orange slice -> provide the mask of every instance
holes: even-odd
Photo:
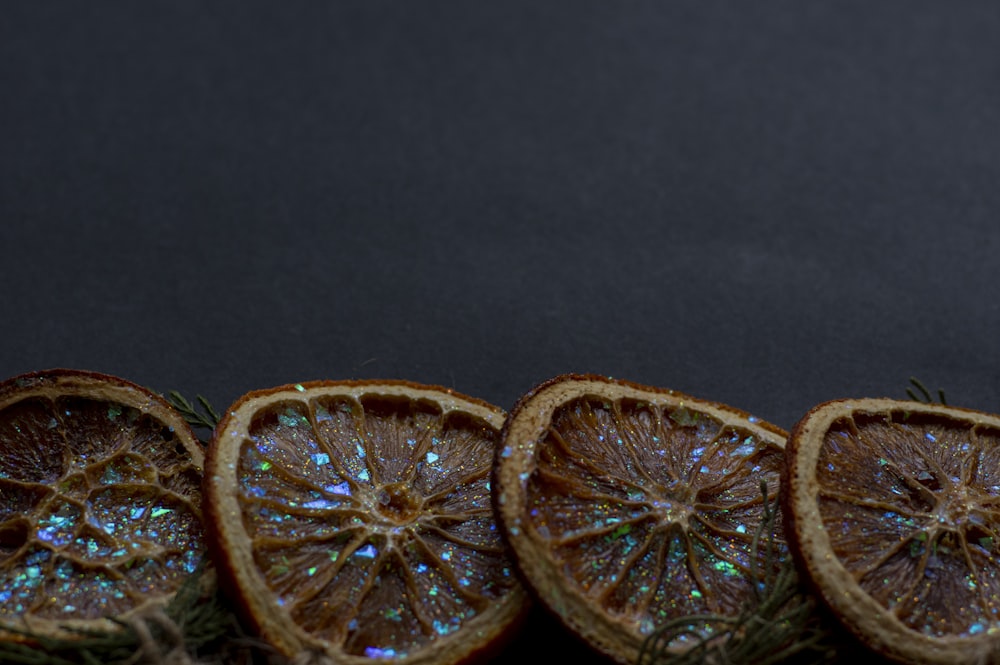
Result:
[[[760,480],[765,480],[772,496],[778,489],[785,433],[780,429],[736,409],[671,391],[598,376],[564,375],[550,379],[522,397],[510,415],[494,467],[494,498],[499,522],[523,577],[547,608],[595,649],[622,664],[635,663],[645,638],[670,619],[705,614],[736,615],[754,591],[752,542],[765,510]],[[673,648],[688,649],[692,642],[681,640]],[[702,625],[706,638],[713,628]]]
[[[0,631],[4,639],[18,639],[12,631],[66,637],[65,628],[109,631],[121,626],[108,618],[124,619],[156,604],[166,604],[198,565],[204,551],[200,509],[200,490],[203,453],[188,425],[161,397],[122,379],[98,373],[60,369],[22,375],[0,383]]]
[[[802,574],[845,626],[876,652],[905,663],[966,663],[997,662],[1000,640],[1000,417],[953,407],[887,399],[834,400],[814,407],[792,428],[787,449],[787,473],[782,491],[788,543]]]
[[[239,399],[224,415],[214,433],[207,460],[206,501],[211,540],[222,579],[257,632],[286,656],[313,653],[339,663],[366,663],[383,658],[402,663],[457,663],[496,651],[513,632],[528,605],[497,530],[490,502],[489,474],[505,413],[499,408],[443,388],[398,381],[314,382],[252,392]]]

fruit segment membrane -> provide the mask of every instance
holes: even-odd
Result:
[[[11,623],[26,616],[57,620],[99,619],[109,615],[121,615],[142,603],[150,592],[161,595],[174,591],[196,568],[204,551],[200,514],[200,470],[168,426],[138,409],[111,401],[74,396],[29,397],[0,410],[0,534],[0,621]]]
[[[868,594],[913,630],[932,636],[972,635],[1000,629],[1000,448],[1000,430],[982,425],[973,427],[933,414],[914,414],[901,410],[880,414],[858,414],[835,421],[825,435],[817,469],[820,514],[834,553]]]
[[[685,615],[738,613],[752,592],[752,569],[763,571],[763,560],[752,562],[753,540],[764,511],[761,480],[772,494],[777,490],[783,457],[782,448],[749,428],[723,422],[704,412],[675,404],[661,405],[638,399],[612,399],[584,395],[555,408],[547,431],[537,443],[533,470],[525,476],[525,508],[513,530],[530,529],[543,544],[568,584],[636,633],[647,633],[666,621]]]
[[[252,542],[254,562],[265,583],[295,623],[309,633],[357,656],[399,658],[459,629],[518,585],[495,526],[490,500],[489,472],[499,432],[473,415],[457,412],[444,413],[434,402],[384,395],[354,395],[324,395],[270,404],[256,413],[242,442],[236,472],[243,524]]]

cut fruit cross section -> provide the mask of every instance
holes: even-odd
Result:
[[[21,375],[0,383],[0,632],[4,639],[22,639],[23,632],[52,637],[79,637],[81,629],[109,631],[122,627],[109,618],[124,619],[156,604],[166,604],[202,561],[204,550],[200,506],[203,451],[184,419],[161,397],[123,379],[93,372],[59,369]]]
[[[319,381],[252,392],[237,400],[217,425],[207,459],[206,498],[210,538],[223,581],[236,597],[246,619],[279,651],[291,657],[310,652],[338,663],[367,663],[380,658],[402,663],[458,663],[494,652],[512,635],[529,605],[497,530],[490,500],[489,474],[505,413],[499,408],[443,388],[398,381]]]
[[[868,647],[899,662],[928,664],[1000,662],[1000,417],[955,407],[889,399],[834,400],[815,406],[793,427],[786,450],[787,464],[782,493],[789,546],[801,573],[838,619]]]
[[[526,583],[566,626],[600,652],[623,664],[634,663],[647,636],[670,620],[691,615],[736,615],[752,596],[761,560],[752,560],[754,537],[766,511],[760,481],[765,481],[772,498],[777,491],[786,432],[739,410],[667,390],[591,375],[562,375],[543,383],[522,397],[509,417],[494,468],[494,497],[498,520]],[[675,643],[676,650],[691,648],[693,638]],[[709,638],[710,625],[691,627]]]

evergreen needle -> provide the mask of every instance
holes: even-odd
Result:
[[[221,418],[208,400],[200,394],[195,397],[200,409],[178,391],[172,389],[168,394],[168,399],[171,404],[184,418],[191,426],[213,430]]]
[[[910,382],[913,388],[907,387],[906,392],[911,400],[917,401],[928,404],[934,403],[934,399],[925,385],[917,378],[910,376]],[[946,397],[943,389],[937,389],[937,404],[947,405]]]

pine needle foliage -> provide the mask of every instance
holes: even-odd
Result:
[[[910,382],[911,386],[906,389],[907,394],[911,400],[930,404],[937,403],[943,405],[947,405],[947,401],[943,389],[937,389],[936,400],[924,384],[917,377],[910,377]]]
[[[193,428],[213,430],[221,418],[208,400],[200,394],[196,396],[197,407],[178,391],[173,390],[168,393],[167,398],[171,404]]]

